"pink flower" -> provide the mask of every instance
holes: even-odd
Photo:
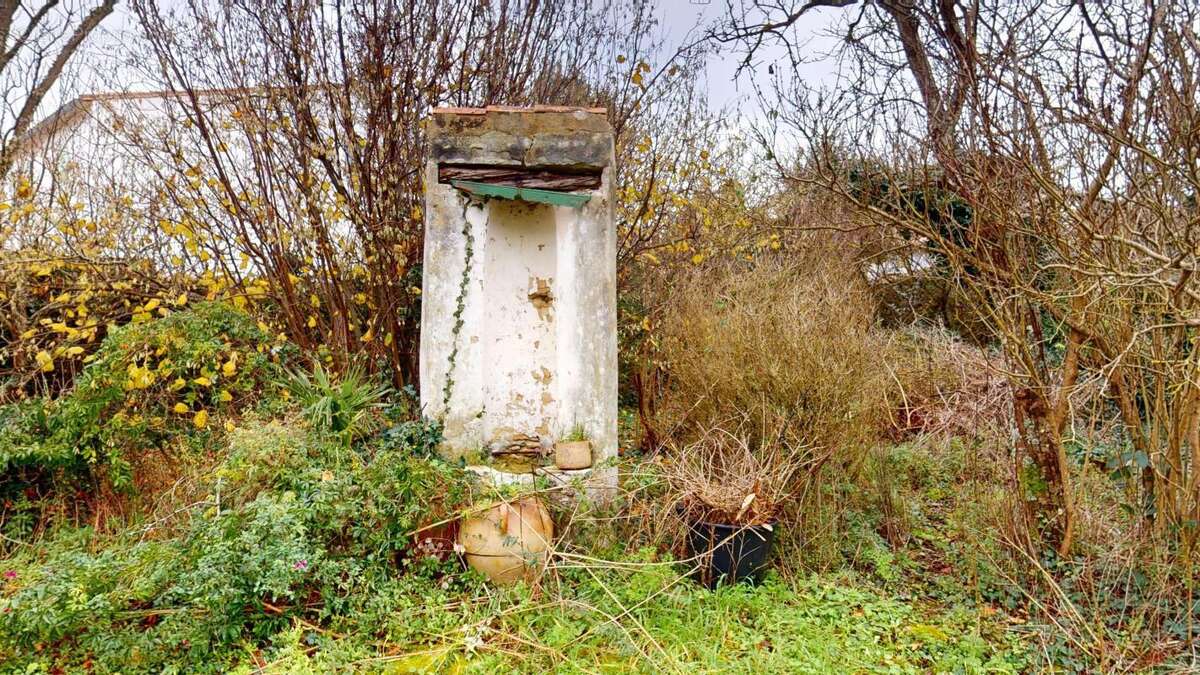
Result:
[[[303,559],[297,561],[294,565],[294,569],[298,571],[303,571],[307,569],[308,565],[307,561]]]
[[[18,575],[16,571],[11,569],[4,572],[4,578],[9,580],[16,579]]]

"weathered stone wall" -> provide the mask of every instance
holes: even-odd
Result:
[[[426,226],[421,357],[421,397],[424,414],[445,421],[445,453],[460,456],[526,437],[539,437],[551,443],[579,424],[592,442],[597,462],[617,454],[616,238],[613,208],[613,142],[611,129],[602,111],[555,109],[490,109],[435,111],[430,126],[431,155],[426,168]],[[543,169],[600,172],[599,188],[589,191],[590,201],[578,208],[495,199],[480,201],[438,179],[438,165],[496,165]],[[601,480],[616,479],[610,471]]]

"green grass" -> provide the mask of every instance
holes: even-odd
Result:
[[[595,575],[571,585],[551,607],[514,612],[501,623],[500,634],[511,633],[516,641],[537,645],[519,656],[495,654],[464,664],[485,671],[493,667],[554,668],[567,671],[718,672],[1018,672],[1025,661],[1014,635],[966,610],[918,607],[842,577],[810,576],[788,584],[774,577],[759,587],[737,586],[708,591],[680,578],[672,566],[664,566],[621,575]]]
[[[964,607],[928,605],[902,600],[850,576],[814,575],[787,582],[772,574],[760,587],[738,586],[707,591],[683,577],[678,566],[645,550],[611,564],[591,563],[585,567],[562,563],[536,588],[492,589],[454,561],[395,573],[354,589],[359,595],[344,609],[277,612],[253,602],[184,602],[161,589],[179,578],[208,589],[221,582],[203,567],[213,565],[211,554],[189,562],[171,542],[108,547],[89,555],[86,530],[61,533],[56,555],[19,557],[3,563],[9,574],[0,603],[8,630],[0,633],[0,658],[17,670],[77,669],[90,665],[100,671],[148,672],[268,668],[272,672],[355,670],[398,672],[773,672],[1020,672],[1027,662],[1019,636],[996,619]],[[281,568],[257,576],[266,581],[295,572]],[[20,644],[16,627],[43,637]],[[219,649],[213,653],[196,650],[206,638]],[[218,577],[239,576],[237,570],[222,567]],[[223,640],[219,632],[237,629],[233,639]],[[279,604],[295,608],[297,598]]]

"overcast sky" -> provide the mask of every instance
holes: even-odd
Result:
[[[747,77],[765,77],[767,68],[773,64],[781,67],[786,64],[786,55],[780,48],[768,46],[759,51],[753,64],[736,77],[741,55],[728,50],[710,57],[707,64],[707,78],[710,104],[719,107],[740,101],[747,103],[752,91]],[[793,36],[804,52],[814,59],[813,63],[802,64],[798,75],[810,81],[826,81],[833,76],[832,64],[826,60],[819,60],[820,56],[830,51],[838,41],[830,34],[845,9],[825,8],[812,10],[804,15],[795,25]],[[723,19],[727,11],[726,0],[656,0],[663,26],[672,41],[681,44],[704,32],[705,27]]]
[[[709,102],[714,108],[740,106],[744,112],[753,114],[754,106],[749,77],[765,77],[767,68],[774,63],[783,67],[786,55],[780,49],[769,46],[759,50],[755,62],[736,77],[741,56],[729,49],[708,57],[706,79]],[[657,6],[660,24],[669,44],[680,45],[694,41],[704,33],[705,29],[726,16],[726,0],[654,0]],[[114,15],[102,28],[102,34],[87,47],[86,59],[92,63],[114,63],[128,60],[128,51],[125,46],[135,30],[127,3],[121,2]],[[828,51],[836,44],[836,38],[828,35],[845,9],[817,9],[806,14],[794,28],[795,43],[805,45],[805,53],[815,56]],[[63,93],[67,99],[85,93],[108,90],[146,90],[150,85],[130,80],[137,76],[126,68],[103,66],[98,74],[84,75],[80,81],[69,84]],[[805,64],[801,67],[800,76],[813,81],[826,80],[832,76],[832,65],[827,62]],[[48,114],[64,102],[58,97],[48,97],[42,112]],[[119,72],[121,82],[107,81]]]

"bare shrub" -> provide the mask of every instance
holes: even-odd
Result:
[[[820,190],[857,211],[862,221],[844,226],[897,234],[897,246],[924,269],[934,269],[973,305],[981,326],[1002,349],[1012,395],[1016,470],[1030,476],[1017,486],[1037,548],[1054,549],[1061,558],[1072,553],[1078,513],[1070,454],[1077,391],[1101,382],[1137,455],[1142,475],[1138,507],[1158,539],[1176,549],[1183,568],[1190,568],[1197,542],[1200,507],[1200,396],[1192,337],[1197,324],[1196,203],[1200,175],[1195,171],[1200,104],[1194,73],[1200,60],[1196,5],[1187,2],[1043,3],[926,1],[912,2],[731,3],[729,20],[712,37],[741,46],[748,65],[765,44],[789,50],[793,64],[806,60],[795,32],[807,11],[824,4],[861,5],[843,17],[844,43],[836,55],[844,76],[827,91],[814,89],[798,70],[777,78],[763,104],[773,113],[759,130],[784,177]]]
[[[916,326],[890,334],[889,371],[894,381],[889,408],[891,415],[889,432],[897,441],[914,435],[966,436],[988,438],[1004,435],[1011,421],[1011,396],[999,357],[957,338],[945,329]]]
[[[782,558],[823,564],[836,559],[844,491],[827,487],[848,484],[845,479],[856,472],[871,445],[879,436],[885,416],[889,378],[884,362],[887,344],[873,324],[873,304],[866,286],[845,266],[833,264],[827,249],[814,246],[808,254],[784,258],[764,257],[754,263],[714,262],[682,276],[672,287],[657,334],[657,360],[663,372],[663,392],[654,416],[664,451],[663,471],[676,503],[683,503],[686,518],[702,516],[746,524],[779,517],[785,522],[780,545],[800,547],[803,558],[789,555]],[[672,507],[666,522],[680,525]]]
[[[117,4],[116,0],[104,0],[98,3],[83,2],[59,8],[58,0],[43,2],[5,2],[0,5],[0,180],[4,179],[10,170],[45,98],[53,92],[81,48],[102,22],[112,14]]]
[[[867,289],[845,269],[819,262],[822,256],[817,253],[796,261],[764,260],[748,267],[728,263],[704,268],[682,280],[673,291],[674,300],[660,327],[660,356],[668,375],[663,400],[659,408],[660,429],[676,441],[687,443],[728,422],[732,414],[744,419],[741,428],[754,448],[782,436],[793,446],[848,467],[855,465],[878,432],[883,416],[889,377],[883,363],[885,342],[873,327],[872,303]]]
[[[167,99],[168,132],[159,134],[149,122],[128,126],[125,142],[137,152],[137,164],[151,173],[149,201],[172,233],[183,233],[184,262],[198,258],[223,287],[242,288],[261,283],[254,294],[272,304],[265,322],[307,351],[322,350],[339,371],[353,355],[366,354],[365,363],[388,370],[396,387],[416,381],[423,251],[422,172],[427,114],[435,107],[544,104],[604,106],[616,133],[621,260],[627,259],[655,241],[671,214],[664,204],[675,188],[686,194],[692,144],[711,122],[696,103],[697,61],[671,51],[654,29],[653,6],[647,2],[452,2],[445,0],[388,0],[378,3],[280,5],[242,0],[220,3],[190,0],[172,8],[139,0],[131,3],[144,36],[142,48],[152,81],[178,94]]]

